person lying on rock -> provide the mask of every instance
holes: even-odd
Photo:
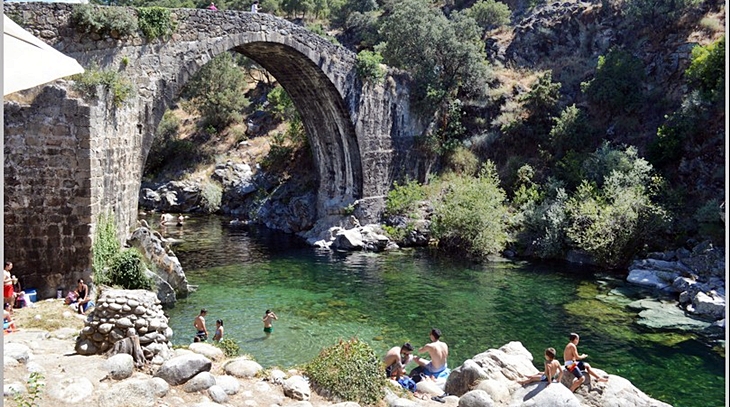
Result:
[[[553,380],[559,383],[561,381],[563,372],[559,361],[555,359],[556,353],[554,348],[550,347],[545,350],[544,355],[545,360],[544,365],[544,371],[538,374],[529,376],[525,379],[518,382],[521,385],[526,385],[533,382],[542,381],[550,385]]]
[[[593,371],[588,363],[581,361],[589,356],[586,354],[578,354],[577,347],[580,339],[578,333],[571,333],[569,336],[569,342],[566,346],[564,352],[564,358],[565,368],[575,376],[573,383],[570,389],[573,393],[585,380],[585,378],[582,371],[584,370],[599,382],[604,382],[608,381],[608,378],[603,378],[599,376]]]

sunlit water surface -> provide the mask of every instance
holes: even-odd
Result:
[[[472,356],[512,341],[521,341],[539,363],[544,348],[555,347],[561,356],[570,331],[581,334],[580,351],[589,354],[588,362],[599,368],[630,380],[645,393],[676,406],[723,406],[725,398],[724,358],[690,334],[650,331],[635,324],[637,314],[626,307],[627,298],[615,293],[620,290],[630,297],[638,295],[613,276],[595,275],[593,270],[573,265],[538,264],[522,262],[471,263],[430,253],[425,250],[405,250],[386,253],[341,253],[313,249],[292,236],[261,230],[229,226],[227,218],[194,216],[183,228],[169,227],[162,233],[184,241],[174,247],[191,284],[199,285],[199,290],[167,310],[174,333],[174,344],[190,344],[194,331],[192,321],[202,307],[208,308],[208,330],[213,333],[216,319],[223,319],[226,336],[237,340],[243,352],[251,355],[263,366],[289,367],[310,361],[320,350],[342,338],[357,337],[369,343],[379,354],[408,340],[418,348],[427,342],[430,329],[438,326],[450,348],[449,367],[455,368]],[[278,316],[272,336],[265,337],[261,320],[266,309],[273,309]]]

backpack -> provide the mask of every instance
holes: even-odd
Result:
[[[402,377],[398,379],[398,383],[404,388],[412,392],[416,392],[416,383],[411,377],[407,376],[402,376]]]

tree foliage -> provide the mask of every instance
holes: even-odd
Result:
[[[484,31],[508,24],[510,20],[511,10],[507,4],[494,0],[479,0],[472,6],[465,10],[469,17],[473,18]]]
[[[453,21],[447,19],[440,9],[432,7],[428,0],[388,1],[380,32],[385,43],[382,47],[381,52],[387,64],[407,70],[413,75],[416,88],[414,98],[424,107],[438,108],[444,100],[460,91],[472,94],[480,94],[484,91],[488,71],[481,38],[481,30],[474,19],[457,12]]]
[[[244,93],[245,79],[245,74],[236,64],[230,53],[224,52],[213,59],[201,69],[187,85],[185,95],[193,99],[205,121],[206,125],[211,125],[219,130],[234,122],[238,122],[241,118],[241,111],[248,106],[249,102]]]
[[[607,55],[599,57],[594,78],[581,84],[582,89],[588,99],[596,108],[608,111],[611,117],[624,113],[634,113],[641,105],[643,101],[642,87],[645,77],[643,62],[638,58],[626,51],[614,48]]]
[[[464,252],[478,258],[502,251],[508,241],[507,228],[508,213],[505,193],[499,186],[499,180],[493,163],[487,161],[477,177],[448,177],[442,180],[441,187],[441,192],[434,204],[434,218],[432,226],[433,235],[439,240],[439,246]]]

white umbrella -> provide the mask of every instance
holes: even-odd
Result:
[[[76,60],[61,53],[34,36],[4,15],[3,62],[3,96],[21,90],[28,89],[64,77],[84,72],[83,68]]]

